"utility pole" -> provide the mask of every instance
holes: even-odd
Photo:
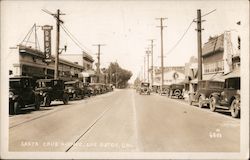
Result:
[[[56,20],[56,48],[55,63],[54,79],[58,79],[58,69],[59,59],[59,55],[61,52],[59,51],[60,41],[60,24],[63,23],[65,23],[60,19],[60,15],[65,15],[65,14],[60,12],[60,9],[58,9],[56,14],[54,14],[46,10],[42,10],[48,14],[52,15]]]
[[[153,49],[154,43],[154,39],[149,40],[151,41],[151,87],[153,85],[154,81],[154,74],[153,76],[154,72],[153,59]]]
[[[101,46],[105,46],[105,44],[95,44],[92,46],[98,46],[97,60],[98,60],[96,67],[97,65],[97,83],[101,82],[100,81],[100,50]]]
[[[160,27],[161,31],[161,78],[162,76],[161,80],[162,78],[161,85],[161,91],[162,93],[162,88],[164,84],[164,65],[163,61],[164,63],[163,58],[164,58],[163,55],[163,28],[167,26],[163,26],[163,20],[167,19],[168,18],[164,18],[160,17],[162,18],[157,18],[155,19],[160,20],[160,26],[156,26],[159,27]]]
[[[144,71],[143,82],[145,82],[146,76],[146,71],[145,73],[146,69],[146,57],[144,55]]]
[[[202,30],[201,23],[202,23],[201,16],[201,11],[199,8],[197,11],[197,22],[196,20],[197,24],[197,38],[198,46],[197,44],[198,48],[198,81],[202,80],[202,41],[201,37],[202,37],[201,33],[203,29]]]
[[[149,58],[150,52],[149,47],[146,51],[147,59],[147,81],[149,84]]]

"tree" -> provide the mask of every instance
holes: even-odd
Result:
[[[107,70],[106,69],[106,73],[108,73],[107,79],[108,77],[108,82],[112,84],[118,88],[126,88],[128,84],[128,80],[132,77],[132,72],[128,70],[121,68],[117,62],[111,62]]]

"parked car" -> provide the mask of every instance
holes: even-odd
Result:
[[[21,110],[21,109],[26,108],[32,107],[36,110],[39,110],[40,108],[40,103],[38,95],[35,93],[34,88],[32,85],[32,79],[31,77],[23,76],[19,76],[17,77],[13,77],[9,79],[9,114],[12,115],[19,114]]]
[[[41,79],[37,80],[37,85],[36,90],[35,88],[36,93],[40,95],[40,99],[43,105],[46,106],[50,106],[51,102],[52,101],[56,100],[59,101],[63,101],[64,104],[68,104],[69,96],[66,90],[65,89],[64,81],[63,80],[47,79]]]
[[[150,83],[144,82],[142,82],[141,85],[139,93],[141,94],[145,94],[150,95],[150,87],[149,89]]]
[[[202,80],[198,82],[197,89],[195,92],[189,93],[189,104],[192,105],[193,103],[193,102],[198,103],[198,105],[201,109],[204,105],[208,106],[209,104],[209,99],[212,93],[216,92],[217,91],[222,91],[223,89],[224,82],[219,81],[207,80]]]
[[[93,95],[96,95],[101,94],[101,85],[100,87],[99,83],[91,83],[89,84],[92,89],[93,89]]]
[[[210,110],[215,112],[216,108],[224,108],[229,109],[230,113],[231,111],[231,116],[235,118],[238,117],[239,117],[240,113],[240,77],[230,77],[225,79],[224,87],[222,92],[214,92],[210,98]]]
[[[113,86],[114,85],[110,84],[105,85],[107,86],[107,90],[110,92],[113,91]]]
[[[80,99],[84,98],[85,94],[84,89],[83,82],[82,82],[78,80],[74,80],[76,81],[70,81],[63,83],[65,84],[65,88],[69,96],[69,98],[74,100],[78,98],[79,99],[80,97]]]
[[[170,85],[163,85],[162,87],[162,91],[160,91],[158,92],[162,95],[168,95],[170,90]]]
[[[182,84],[171,84],[169,87],[169,94],[168,95],[170,98],[175,97],[179,98],[179,99],[183,98],[183,93],[184,85]]]
[[[83,83],[83,87],[84,95],[89,97],[93,95],[93,90],[90,86],[89,83]]]

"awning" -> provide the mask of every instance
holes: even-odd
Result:
[[[79,74],[80,77],[88,77],[95,76],[95,71],[91,70],[86,70],[88,71],[84,71],[80,73]]]
[[[211,80],[224,82],[224,80],[223,73],[213,73],[215,74],[211,74],[203,75],[202,80]]]
[[[240,69],[235,69],[237,70],[233,70],[233,71],[228,73],[224,75],[223,76],[224,79],[236,77],[240,77]]]

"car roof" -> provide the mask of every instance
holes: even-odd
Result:
[[[28,76],[15,76],[13,77],[8,78],[10,79],[32,79],[32,77]]]
[[[81,82],[77,80],[74,81],[68,81],[64,83],[67,84],[72,84],[77,82]]]

